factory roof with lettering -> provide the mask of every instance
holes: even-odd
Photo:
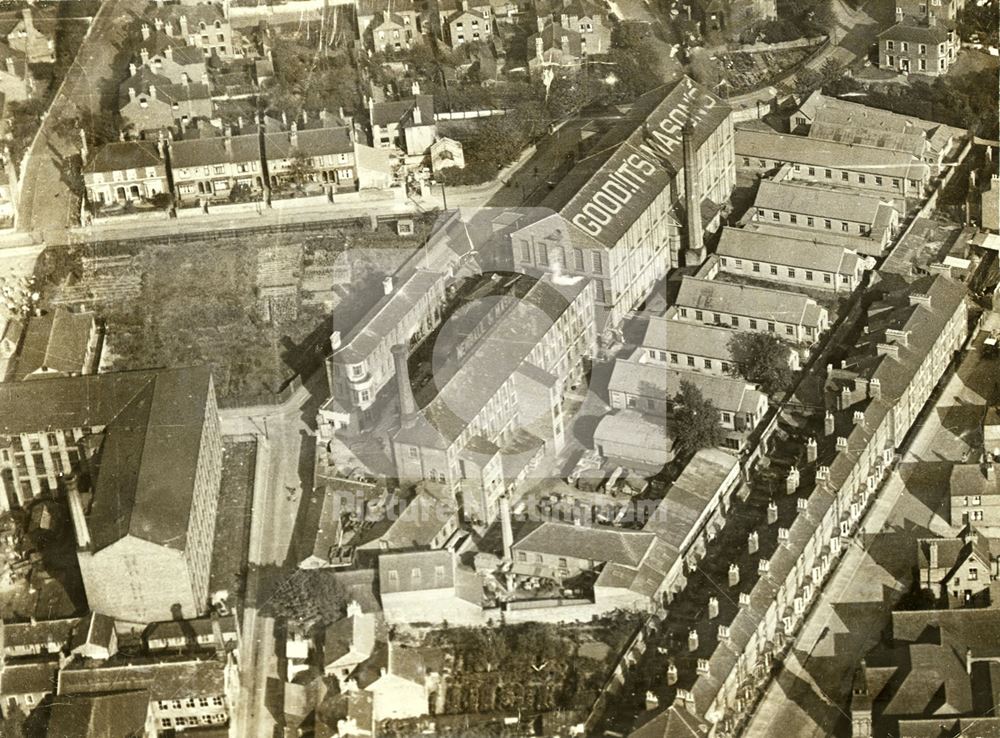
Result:
[[[591,154],[579,160],[572,170],[559,182],[542,203],[570,221],[582,212],[607,183],[613,182],[619,192],[627,189],[632,195],[595,237],[597,243],[610,247],[614,245],[683,168],[680,125],[690,122],[693,127],[693,143],[697,149],[728,119],[731,109],[706,89],[685,75],[670,91],[655,90],[638,98],[622,120],[597,141]],[[639,173],[632,165],[633,176],[616,173],[623,167],[629,168],[629,160],[635,161],[641,157],[646,168],[652,167],[652,174]],[[641,186],[635,179],[643,180]]]

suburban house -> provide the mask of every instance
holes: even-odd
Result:
[[[93,152],[92,157],[85,144],[81,151],[83,162],[82,170],[87,199],[91,206],[99,208],[107,205],[148,200],[155,196],[169,192],[168,176],[162,143],[139,140],[105,144]]]
[[[959,537],[919,539],[917,547],[920,587],[931,595],[936,603],[951,608],[1000,604],[996,598],[1000,591],[996,583],[1000,575],[1000,539],[988,537],[971,524],[963,529]]]
[[[481,620],[483,597],[482,585],[476,573],[460,564],[454,553],[446,550],[429,550],[379,555],[378,561],[379,594],[386,621],[391,624],[422,623],[441,623],[446,621],[450,624],[477,623]]]
[[[169,129],[179,122],[212,117],[213,105],[207,81],[173,83],[167,77],[154,73],[150,67],[143,66],[119,86],[119,113],[124,123],[133,127],[137,133]]]
[[[177,140],[169,142],[169,151],[176,198],[178,203],[217,199],[228,200],[234,188],[241,187],[251,196],[259,196],[266,186],[263,177],[261,142],[260,133],[233,134],[228,130],[225,135]]]
[[[388,52],[408,50],[416,43],[422,40],[422,35],[416,25],[416,17],[411,14],[399,14],[388,11],[377,11],[371,20],[363,37],[366,46],[378,52]]]
[[[546,69],[550,69],[561,75],[569,71],[578,71],[585,60],[587,51],[582,41],[582,36],[577,32],[552,23],[545,24],[544,19],[539,18],[539,30],[528,39],[529,58],[528,63],[532,76],[536,76]]]
[[[889,244],[899,223],[899,211],[890,200],[846,190],[782,181],[765,180],[760,182],[751,217],[755,221],[794,226],[799,228],[836,231],[870,238],[883,249]]]
[[[231,60],[240,56],[240,45],[235,43],[234,32],[226,12],[227,5],[207,3],[195,5],[166,3],[162,0],[158,0],[146,13],[144,19],[153,21],[158,31],[162,29],[169,35],[184,41],[190,46],[200,48],[205,57],[214,55],[223,60]]]
[[[434,113],[434,99],[432,95],[420,95],[418,86],[414,85],[413,97],[396,101],[377,103],[369,98],[369,120],[373,147],[385,149],[400,149],[408,155],[422,158],[437,137]]]
[[[416,40],[417,36],[421,31],[420,24],[421,10],[416,3],[405,0],[359,0],[356,4],[356,14],[359,33],[359,38],[366,41],[366,45],[373,40],[372,27],[377,19],[383,20],[390,17],[397,20],[400,27],[408,32],[411,41]],[[379,50],[384,50],[383,46],[372,45],[367,47]]]
[[[731,327],[740,330],[774,333],[792,343],[807,346],[814,344],[829,325],[828,311],[814,300],[802,294],[684,276],[673,308],[668,313],[668,317],[682,321]]]
[[[6,33],[5,40],[8,47],[17,55],[21,56],[27,64],[52,63],[56,59],[54,39],[50,38],[40,31],[34,24],[33,9],[25,6],[21,11],[21,17]]]
[[[906,17],[911,18],[929,20],[932,15],[937,21],[956,21],[958,12],[964,9],[966,4],[966,0],[914,0],[895,0],[895,11],[897,19]]]
[[[700,390],[706,398],[711,398],[718,410],[720,422],[726,435],[725,447],[736,450],[742,450],[749,435],[766,413],[769,405],[766,395],[751,384],[740,378],[673,369],[634,360],[617,359],[614,365],[608,387],[611,407],[621,410],[632,409],[657,419],[669,419],[673,414],[682,382],[688,382]]]
[[[182,84],[206,80],[207,70],[205,57],[202,51],[196,47],[179,45],[174,47],[168,45],[163,48],[161,52],[152,54],[145,48],[140,49],[140,59],[141,65],[149,68],[155,75],[167,78],[172,84]],[[130,64],[130,76],[134,76],[138,70]],[[144,38],[149,31],[148,26],[144,26]]]
[[[328,126],[325,119],[319,127],[300,129],[294,120],[290,125],[290,131],[263,132],[263,152],[267,165],[267,172],[271,188],[283,183],[292,183],[298,178],[330,186],[337,191],[357,191],[358,181],[353,133],[349,126],[339,124],[331,118]]]
[[[491,4],[487,3],[476,6],[471,6],[468,0],[462,0],[462,5],[444,18],[442,23],[443,31],[446,27],[446,39],[451,47],[455,48],[466,42],[488,41],[493,33],[493,17]]]
[[[799,240],[743,229],[724,227],[716,251],[718,258],[719,271],[763,281],[829,291],[851,293],[863,283],[866,261],[855,252],[839,246],[817,243],[808,248]]]
[[[949,22],[937,22],[932,14],[924,21],[904,18],[879,34],[879,68],[907,74],[918,74],[932,76],[943,76],[954,62],[961,43],[957,34]]]

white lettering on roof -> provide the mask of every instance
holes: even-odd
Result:
[[[646,134],[639,148],[643,153],[631,153],[617,167],[602,173],[607,179],[598,186],[590,198],[570,220],[587,234],[597,237],[602,233],[604,228],[643,187],[657,171],[657,163],[682,146],[682,130],[685,124],[695,125],[703,119],[708,111],[717,104],[715,98],[695,87],[691,80],[687,79],[682,101],[672,108],[658,124],[646,127]]]

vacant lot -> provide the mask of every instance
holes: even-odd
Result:
[[[431,221],[418,223],[417,236],[400,238],[389,224],[374,230],[360,224],[333,225],[320,233],[286,232],[252,233],[173,242],[168,239],[88,244],[57,253],[47,250],[38,263],[44,303],[88,307],[106,321],[109,353],[104,365],[116,370],[208,364],[212,367],[216,390],[222,405],[251,404],[271,401],[295,374],[306,374],[319,365],[331,328],[331,315],[347,330],[365,309],[382,295],[381,276],[392,271],[425,239]]]

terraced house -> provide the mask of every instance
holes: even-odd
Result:
[[[861,331],[843,366],[828,368],[827,413],[823,435],[807,446],[806,462],[795,470],[794,491],[772,503],[767,526],[757,529],[757,537],[732,559],[727,597],[717,597],[718,617],[697,621],[689,628],[687,649],[678,653],[667,677],[671,684],[666,704],[682,707],[700,718],[715,734],[739,732],[775,658],[786,651],[808,608],[895,457],[896,452],[967,334],[965,287],[947,276],[925,277],[909,283],[890,274],[867,312],[867,331]]]
[[[148,200],[159,194],[170,192],[163,145],[149,141],[130,141],[109,143],[99,148],[91,155],[84,139],[81,154],[83,164],[82,171],[87,200],[94,208],[114,204]]]
[[[169,151],[176,201],[180,204],[216,199],[228,199],[234,188],[243,187],[249,196],[258,196],[265,191],[265,185],[262,161],[261,138],[258,132],[233,134],[228,128],[225,135],[170,141]]]

